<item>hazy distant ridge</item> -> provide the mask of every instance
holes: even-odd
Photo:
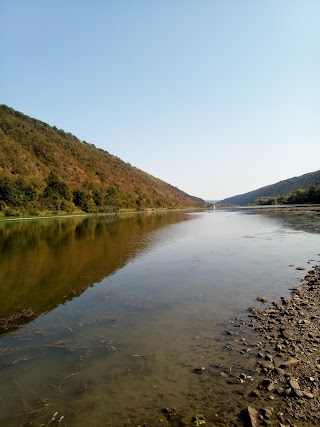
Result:
[[[310,186],[314,184],[320,184],[320,169],[319,171],[311,172],[297,177],[293,177],[252,191],[243,194],[237,195],[224,199],[219,202],[221,204],[244,205],[249,204],[254,202],[254,200],[260,197],[267,197],[285,194],[291,191],[296,190],[300,188],[305,188]]]

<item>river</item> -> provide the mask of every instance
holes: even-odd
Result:
[[[241,364],[226,353],[225,331],[236,316],[247,316],[247,307],[258,304],[255,296],[265,296],[271,301],[289,295],[289,288],[299,283],[306,272],[294,269],[298,266],[306,269],[319,262],[320,222],[315,216],[273,211],[254,212],[249,210],[218,211],[149,213],[94,217],[54,219],[0,223],[0,318],[17,311],[31,308],[37,315],[19,327],[6,330],[0,338],[1,373],[0,394],[0,426],[111,426],[166,425],[167,421],[160,409],[171,406],[184,414],[187,424],[195,414],[201,413],[208,421],[219,420],[221,426],[244,406],[245,397],[229,387],[214,366],[228,366],[230,370]],[[194,368],[213,367],[206,377],[194,373]]]

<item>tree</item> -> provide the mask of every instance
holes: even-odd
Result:
[[[86,212],[89,212],[91,207],[90,198],[87,193],[79,189],[76,189],[73,193],[73,201],[75,205],[81,209]]]

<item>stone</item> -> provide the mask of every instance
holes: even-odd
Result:
[[[281,301],[283,305],[289,305],[290,304],[290,300],[284,297],[281,297]]]
[[[271,370],[275,369],[274,368],[274,366],[272,362],[268,361],[264,361],[260,363],[262,364],[260,365],[262,369]]]
[[[295,380],[294,379],[290,379],[289,382],[290,387],[294,390],[300,390],[300,386],[299,383]]]
[[[274,390],[275,386],[274,382],[273,382],[269,379],[264,379],[262,382],[262,386],[269,391],[270,391]]]
[[[257,297],[256,300],[263,303],[267,303],[269,301],[267,297]]]
[[[295,358],[291,358],[287,360],[288,361],[283,362],[278,366],[283,369],[294,366],[300,363],[300,360],[299,360]]]
[[[229,378],[229,375],[228,374],[224,372],[220,372],[219,375],[224,378]]]
[[[315,396],[311,393],[309,392],[303,392],[304,397],[305,397],[309,399],[313,399],[314,397]]]
[[[202,426],[206,425],[206,421],[204,421],[204,419],[203,415],[196,415],[192,420],[192,425],[195,426]]]
[[[281,335],[284,339],[288,340],[292,340],[293,338],[293,332],[287,329],[282,329],[281,331]]]
[[[292,389],[290,388],[286,388],[288,389],[285,389],[284,393],[286,396],[290,396],[290,395],[292,391]]]
[[[194,372],[198,374],[204,373],[202,372],[207,368],[203,367],[198,367],[194,369]]]
[[[258,414],[257,410],[250,406],[247,407],[248,426],[249,427],[258,427]]]
[[[293,389],[293,395],[297,396],[295,397],[300,397],[300,398],[304,397],[304,392],[303,392],[299,389]]]
[[[260,409],[260,413],[262,414],[264,418],[269,419],[270,419],[274,411],[274,409],[269,407],[265,407],[267,408],[262,408]]]
[[[285,371],[279,367],[276,367],[274,370],[275,373],[280,376],[285,376]]]

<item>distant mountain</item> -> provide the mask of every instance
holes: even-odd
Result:
[[[191,196],[173,186],[142,171],[101,149],[55,127],[16,111],[4,105],[0,105],[0,211],[11,209],[18,211],[70,211],[79,210],[90,212],[104,212],[127,208],[139,209],[148,208],[170,208],[196,206],[205,202],[201,199]]]
[[[244,205],[253,203],[255,199],[262,197],[267,197],[280,195],[285,194],[297,189],[310,187],[312,185],[316,184],[320,184],[320,170],[318,171],[309,173],[296,177],[290,178],[286,180],[281,181],[271,185],[266,186],[244,194],[238,195],[221,200],[219,204]]]

